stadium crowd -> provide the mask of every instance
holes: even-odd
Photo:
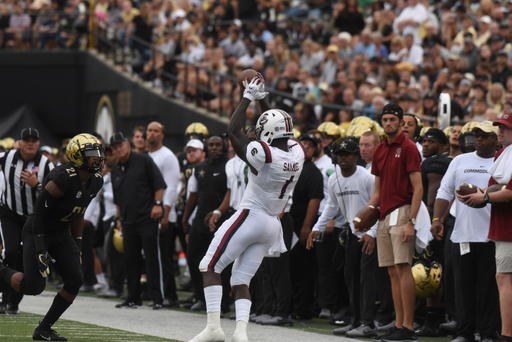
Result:
[[[251,285],[253,301],[251,321],[267,325],[287,325],[320,317],[340,326],[333,331],[340,336],[372,338],[395,327],[395,295],[387,269],[376,264],[375,233],[361,234],[351,228],[351,209],[338,206],[342,214],[324,221],[323,212],[334,205],[329,200],[329,181],[338,175],[331,147],[359,156],[356,164],[371,171],[374,150],[386,137],[381,125],[384,106],[397,103],[403,111],[403,133],[416,145],[422,159],[421,170],[424,203],[430,216],[429,226],[435,239],[411,261],[416,283],[414,326],[417,335],[435,337],[453,333],[457,342],[498,340],[512,342],[510,264],[496,266],[495,253],[510,254],[510,249],[496,249],[492,240],[508,240],[494,231],[491,207],[510,205],[491,202],[483,209],[470,208],[457,199],[456,189],[465,182],[485,189],[490,184],[488,171],[503,141],[503,131],[512,126],[511,2],[484,0],[479,2],[377,1],[368,3],[351,0],[337,2],[327,1],[172,1],[135,2],[97,1],[94,12],[106,38],[127,49],[133,57],[128,70],[171,95],[230,116],[240,99],[241,89],[236,77],[248,67],[262,73],[271,106],[287,111],[292,116],[297,138],[304,144],[308,162],[281,219],[287,253],[265,258]],[[124,297],[124,280],[128,277],[128,296],[118,307],[137,307],[144,298],[155,308],[183,306],[198,311],[206,309],[202,280],[198,267],[216,230],[237,208],[247,181],[247,167],[235,156],[225,136],[213,135],[199,122],[187,127],[183,151],[175,155],[162,145],[165,129],[159,123],[152,124],[135,128],[129,143],[123,134],[102,138],[106,149],[105,186],[99,200],[87,210],[83,249],[84,291],[96,291],[100,297]],[[41,32],[40,48],[79,47],[87,29],[87,2],[42,2],[7,1],[0,5],[3,48],[28,48],[37,29]],[[160,234],[149,236],[135,230],[132,222],[114,206],[124,207],[115,197],[116,185],[110,173],[126,173],[129,158],[140,153],[149,153],[166,184],[154,184],[155,206],[162,206]],[[179,285],[194,290],[194,296],[184,302],[177,299],[177,252],[185,252],[191,283]],[[443,131],[439,130],[439,95],[448,93],[452,123]],[[222,314],[230,313],[229,267],[223,273]],[[65,143],[56,155],[51,148],[43,147],[39,151],[55,164],[66,163]],[[149,260],[151,244],[158,243],[162,258],[162,278]],[[20,297],[3,295],[3,305],[9,313],[17,313]],[[254,105],[247,110],[247,127],[254,126],[260,114]],[[126,245],[119,233],[128,227],[131,244]],[[145,206],[144,219],[154,218],[154,206]],[[67,31],[61,16],[76,18],[66,24],[78,26]],[[144,248],[146,263],[133,256]],[[321,231],[314,242],[308,240],[312,231]],[[433,281],[424,288],[421,284],[421,276]],[[2,146],[7,150],[16,148],[11,140]],[[155,283],[165,284],[159,295]]]

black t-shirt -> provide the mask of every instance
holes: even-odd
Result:
[[[64,194],[58,201],[51,211],[45,214],[44,219],[44,233],[68,229],[72,220],[79,214],[84,214],[91,201],[101,189],[103,185],[103,178],[99,172],[92,175],[84,187],[77,172],[70,164],[68,163],[54,168],[43,181],[43,189],[51,179]]]
[[[226,156],[212,163],[208,158],[202,162],[197,164],[194,171],[194,175],[197,181],[198,186],[197,193],[197,207],[196,218],[200,219],[202,223],[204,217],[210,212],[218,208],[222,202],[227,191],[227,178],[225,170],[225,166],[228,160]]]
[[[153,26],[149,24],[148,24],[147,20],[146,20],[139,15],[133,18],[133,23],[135,24],[136,30],[134,34],[137,38],[138,37],[147,42],[151,42],[152,40],[151,38],[152,34]]]
[[[311,199],[324,199],[323,186],[323,177],[320,171],[312,161],[305,160],[302,172],[294,189],[292,199],[293,200],[290,213],[294,221],[294,230],[300,234],[300,230],[306,216],[308,204]]]
[[[123,225],[132,225],[147,222],[151,220],[151,212],[153,208],[155,200],[155,192],[166,188],[166,184],[161,173],[151,157],[144,153],[131,152],[129,159],[126,163],[117,162],[112,169],[111,175],[114,199],[114,203],[120,207],[120,220]]]
[[[444,154],[432,156],[425,159],[421,164],[421,172],[423,187],[423,197],[422,199],[425,204],[427,204],[428,197],[428,193],[429,181],[427,177],[428,173],[437,173],[443,175],[445,174],[447,170],[450,163],[453,159],[449,157],[448,153],[442,153]]]

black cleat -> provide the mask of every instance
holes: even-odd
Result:
[[[50,329],[48,330],[38,330],[36,329],[33,334],[33,340],[52,341],[65,341],[69,340],[65,337],[60,335],[55,331]]]
[[[118,308],[137,308],[141,306],[142,306],[142,301],[138,301],[136,302],[125,300],[127,301],[125,301],[121,303],[116,305],[115,307]]]

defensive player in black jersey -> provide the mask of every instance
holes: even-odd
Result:
[[[101,172],[105,160],[103,147],[95,137],[89,134],[79,134],[72,139],[67,146],[66,153],[69,163],[58,166],[51,171],[43,182],[43,189],[35,204],[35,209],[23,227],[23,241],[24,273],[13,270],[0,263],[0,281],[4,281],[21,294],[38,295],[45,289],[46,278],[49,273],[49,262],[53,263],[64,282],[63,288],[58,292],[48,312],[34,332],[33,340],[67,341],[66,337],[58,335],[51,327],[72,303],[78,293],[83,281],[80,253],[84,214],[89,204],[103,186]]]

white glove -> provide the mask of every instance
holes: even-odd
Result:
[[[259,91],[260,88],[263,84],[263,80],[259,75],[255,77],[254,76],[250,83],[247,84],[246,80],[245,82],[246,86],[244,92],[243,97],[246,98],[252,102],[256,99],[256,95]]]
[[[259,87],[257,92],[254,94],[254,98],[257,100],[261,100],[265,98],[269,93],[270,92],[265,92],[265,87],[264,83],[261,83]],[[263,82],[264,82],[263,78],[262,81]]]

